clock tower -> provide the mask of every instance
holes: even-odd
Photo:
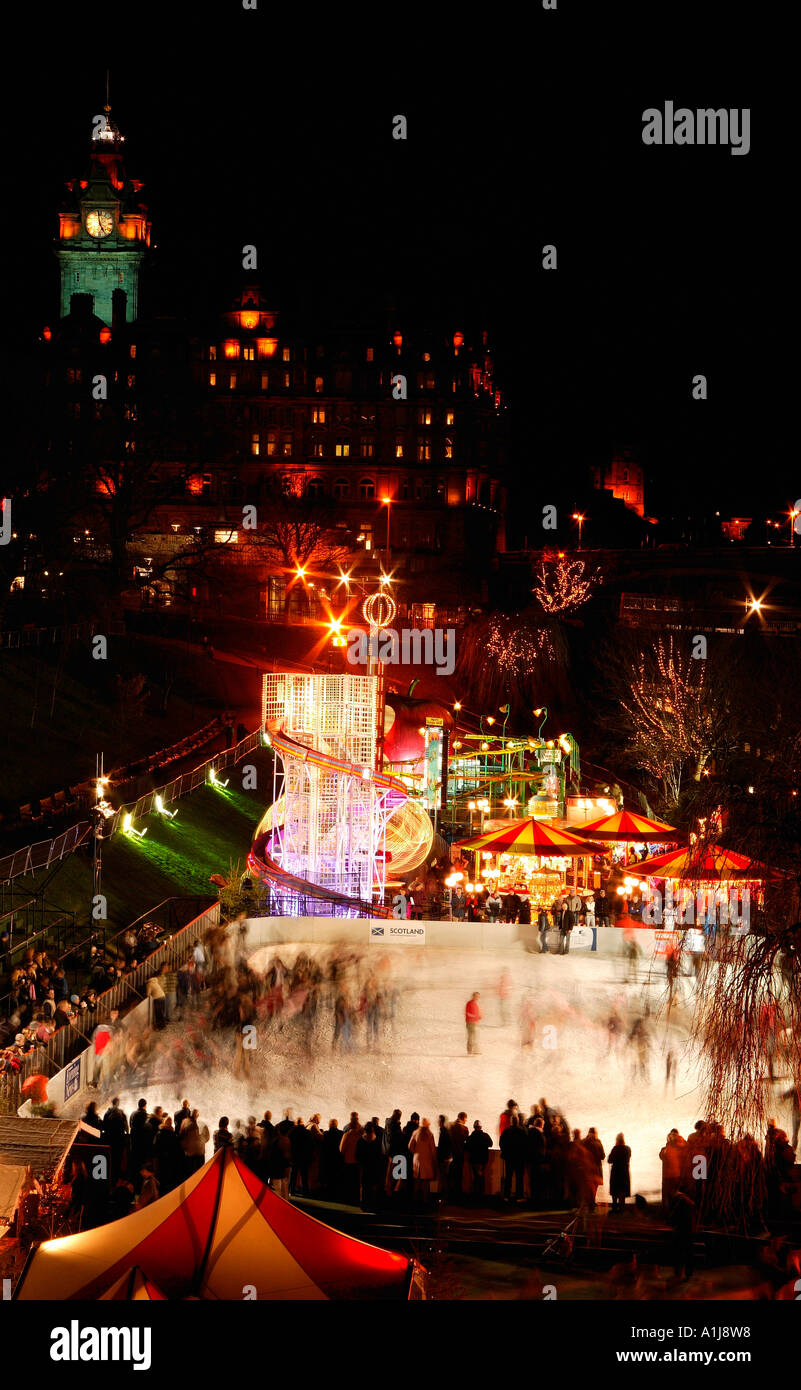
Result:
[[[86,177],[67,182],[71,196],[66,207],[59,215],[59,235],[56,251],[61,270],[60,316],[70,314],[72,294],[91,295],[93,302],[93,313],[108,325],[112,325],[112,304],[130,322],[137,318],[140,268],[150,241],[150,226],[145,205],[139,199],[142,183],[127,178],[123,162],[124,138],[111,120],[108,103],[103,115],[94,117],[89,169]],[[116,290],[124,292],[112,300]]]

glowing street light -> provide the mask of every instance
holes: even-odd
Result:
[[[572,518],[578,523],[578,549],[581,549],[582,528],[583,524],[586,519],[586,515],[579,512],[572,514]]]

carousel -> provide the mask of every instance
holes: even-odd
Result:
[[[533,913],[541,908],[549,909],[560,894],[569,889],[591,891],[593,887],[592,850],[586,841],[554,824],[533,818],[526,818],[457,843],[455,848],[475,855],[474,881],[469,887],[477,893],[488,887],[500,895],[515,893],[528,898]]]

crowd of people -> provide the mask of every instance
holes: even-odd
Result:
[[[288,1109],[275,1124],[271,1110],[233,1123],[224,1114],[212,1130],[186,1098],[174,1114],[142,1098],[128,1117],[116,1096],[101,1117],[92,1101],[81,1118],[109,1153],[106,1180],[89,1177],[87,1162],[78,1157],[72,1163],[70,1209],[74,1224],[82,1228],[104,1223],[147,1205],[179,1185],[221,1148],[231,1148],[238,1158],[281,1196],[307,1196],[353,1205],[369,1212],[431,1210],[435,1205],[485,1203],[497,1184],[489,1178],[497,1130],[500,1155],[498,1199],[508,1208],[524,1202],[537,1209],[572,1210],[587,1224],[599,1210],[598,1193],[606,1185],[611,1213],[623,1213],[632,1194],[631,1149],[621,1131],[608,1152],[596,1128],[571,1129],[562,1111],[543,1097],[525,1115],[511,1098],[491,1131],[462,1109],[452,1121],[440,1113],[435,1122],[413,1111],[406,1120],[398,1108],[382,1121],[377,1114],[364,1121],[353,1111],[344,1125],[315,1113],[305,1120]],[[687,1140],[672,1128],[659,1155],[662,1166],[662,1214],[675,1232],[678,1269],[692,1274],[693,1237],[698,1226],[723,1222],[731,1212],[731,1193],[736,1190],[751,1233],[760,1232],[767,1219],[790,1220],[801,1211],[801,1188],[787,1134],[770,1121],[762,1150],[750,1135],[732,1145],[715,1122],[699,1121]]]
[[[108,1182],[102,1196],[83,1181],[85,1164],[78,1160],[74,1177],[73,1211],[85,1225],[115,1218],[119,1205],[143,1207],[190,1176],[212,1152],[230,1145],[239,1158],[282,1196],[301,1195],[360,1205],[364,1209],[426,1207],[434,1196],[439,1203],[477,1201],[488,1195],[487,1174],[494,1145],[493,1134],[463,1110],[451,1121],[442,1113],[435,1123],[413,1111],[406,1121],[398,1108],[382,1121],[375,1115],[363,1122],[355,1111],[341,1129],[335,1117],[323,1128],[319,1112],[305,1120],[288,1109],[276,1124],[269,1109],[259,1121],[251,1114],[246,1123],[221,1116],[212,1132],[186,1098],[174,1115],[142,1098],[128,1117],[115,1097],[101,1118],[96,1102],[89,1102],[81,1120],[109,1150]],[[563,1113],[542,1097],[525,1119],[512,1099],[496,1123],[502,1168],[502,1199],[508,1206],[529,1200],[536,1206],[595,1206],[595,1193],[603,1181],[604,1147],[593,1127],[583,1138],[578,1130],[570,1131]],[[630,1152],[621,1133],[608,1157],[613,1208],[623,1207],[630,1192]]]
[[[20,1073],[24,1057],[37,1049],[43,1052],[58,1029],[71,1024],[89,1036],[100,1014],[99,997],[126,976],[137,970],[145,956],[152,951],[159,932],[157,927],[146,924],[138,930],[128,929],[115,944],[118,949],[109,952],[96,943],[89,943],[76,960],[71,956],[61,958],[75,963],[69,973],[82,980],[81,985],[70,987],[66,967],[46,950],[27,948],[19,965],[12,966],[8,939],[0,940],[0,997],[4,1000],[5,1016],[0,1019],[0,1073]]]

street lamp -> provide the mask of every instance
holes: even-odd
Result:
[[[796,517],[800,514],[798,509],[791,509],[789,513],[790,533],[789,543],[792,547],[794,543],[795,526],[794,525]]]
[[[382,499],[382,504],[386,505],[387,511],[386,547],[388,560],[389,561],[391,553],[390,550],[390,525],[391,507],[392,499],[388,496],[384,496]]]
[[[586,519],[586,515],[579,512],[572,514],[572,518],[578,523],[578,549],[581,549],[582,529],[583,524]]]
[[[533,714],[536,716],[543,716],[537,735],[538,739],[542,739],[542,730],[547,719],[548,715],[548,711],[547,707],[540,707],[533,710]]]

